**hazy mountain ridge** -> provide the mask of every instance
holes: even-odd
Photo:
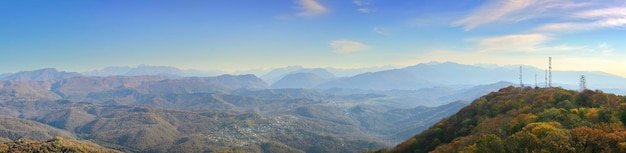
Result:
[[[302,66],[290,66],[281,68],[277,68],[273,69],[262,75],[260,75],[261,78],[269,83],[274,83],[270,80],[275,80],[279,79],[283,76],[294,73],[314,73],[322,77],[328,78],[335,77],[347,77],[356,75],[368,72],[373,72],[380,71],[397,68],[397,66],[391,66],[387,65],[387,66],[374,67],[354,68],[335,68],[331,67],[319,68],[306,68]]]
[[[326,89],[337,88],[375,90],[392,90],[396,89],[409,90],[424,88],[448,86],[472,86],[502,81],[519,82],[519,66],[498,66],[468,65],[449,62],[442,63],[432,62],[414,65],[402,68],[362,73],[352,76],[337,78],[330,71],[336,68],[305,68],[301,66],[294,66],[275,69],[260,77],[268,86],[272,85],[276,88],[293,88],[291,87]],[[604,89],[621,94],[625,94],[626,78],[602,72],[570,71],[552,71],[553,86],[560,86],[570,89],[577,89],[581,75],[585,75],[587,80],[587,87],[591,89]],[[192,76],[202,76],[186,72],[175,67],[163,66],[153,66],[141,65],[135,68],[127,67],[111,67],[101,70],[84,73],[94,75],[121,75],[125,76],[148,75],[162,75],[174,79]],[[59,72],[53,69],[43,69],[41,70],[19,72],[3,78],[6,80],[33,81],[47,80],[60,80],[77,75],[72,72]],[[538,87],[545,87],[545,69],[541,69],[530,66],[522,66],[523,81],[526,86],[535,86],[535,76]],[[268,88],[261,85],[255,88]],[[297,73],[308,73],[306,75]],[[187,70],[190,72],[195,70]]]
[[[4,74],[0,74],[0,80],[2,80],[6,77],[12,75],[11,73],[2,73]]]
[[[314,88],[323,83],[328,81],[330,79],[321,77],[313,73],[293,73],[285,76],[271,85],[272,88],[308,88],[306,89]]]
[[[472,86],[502,81],[513,82],[519,82],[520,71],[519,67],[513,66],[491,67],[490,68],[478,66],[460,64],[451,62],[443,63],[424,63],[399,69],[395,69],[362,74],[335,80],[322,84],[317,88],[341,88],[364,89],[382,90],[401,89],[415,89],[448,86]],[[601,72],[571,71],[552,71],[552,81],[554,86],[562,86],[569,89],[577,89],[581,75],[585,75],[587,82],[587,87],[592,89],[619,88],[626,86],[626,78],[619,76]],[[545,87],[545,70],[540,69],[530,66],[523,66],[522,70],[523,81],[526,86],[535,86],[535,73],[537,76],[537,86],[541,87]]]
[[[361,74],[351,77],[338,79],[324,83],[318,86],[318,88],[328,89],[329,88],[359,89],[383,90],[404,89],[416,89],[428,87],[432,86],[432,83],[426,80],[420,78],[414,75],[403,71],[391,70],[383,71],[368,73]]]
[[[79,77],[62,80],[54,83],[50,90],[53,91],[63,97],[83,97],[87,96],[90,92],[102,92],[118,88],[133,87],[137,87],[141,85],[145,82],[160,81],[164,80],[169,79],[169,77],[161,76],[109,76],[107,77]]]
[[[258,88],[262,89],[267,88],[267,85],[260,79],[252,75],[242,75],[240,76],[226,75],[214,77],[195,77],[175,79],[171,79],[166,76],[119,76],[97,77],[78,77],[62,80],[54,83],[50,90],[58,94],[63,97],[86,97],[91,93],[95,93],[119,89],[131,88],[141,92],[159,92],[172,93],[181,92],[185,93],[204,92],[224,90],[230,90],[244,88],[256,89]]]
[[[333,73],[331,73],[325,69],[321,68],[305,68],[301,66],[288,66],[290,67],[283,68],[279,68],[272,70],[269,72],[265,74],[260,76],[260,78],[261,78],[269,84],[275,84],[276,82],[281,80],[290,75],[303,73],[315,75],[321,79],[332,79],[336,77]]]
[[[59,71],[57,69],[53,68],[47,68],[43,69],[30,71],[24,71],[13,74],[8,74],[4,76],[1,78],[2,80],[23,81],[49,81],[60,80],[69,78],[73,77],[82,76],[81,74],[75,72],[71,72]]]

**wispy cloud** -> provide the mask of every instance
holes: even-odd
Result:
[[[588,30],[600,28],[626,28],[626,7],[616,7],[612,8],[607,8],[587,10],[574,13],[568,17],[579,21],[573,22],[568,22],[550,23],[538,26],[534,30],[538,31],[551,32],[560,32],[575,31]]]
[[[361,51],[369,49],[370,47],[360,42],[349,40],[343,39],[339,39],[341,40],[335,40],[330,43],[330,45],[336,53],[349,53]]]
[[[469,47],[465,49],[443,50],[433,50],[419,55],[417,59],[449,61],[448,60],[471,63],[480,63],[485,61],[510,64],[529,63],[544,63],[544,56],[558,56],[560,61],[566,61],[571,62],[566,69],[589,70],[603,70],[613,72],[619,72],[626,76],[626,71],[615,68],[626,65],[621,61],[626,55],[619,52],[617,48],[613,48],[608,42],[593,44],[582,42],[572,42],[562,38],[562,32],[568,32],[611,28],[621,30],[626,30],[626,0],[596,0],[592,1],[578,0],[487,0],[486,3],[462,18],[451,22],[451,25],[461,27],[467,31],[490,24],[507,24],[524,22],[515,26],[520,31],[511,31],[511,33],[498,36],[465,39],[469,42],[475,43],[475,47]]]
[[[327,8],[315,0],[298,0],[297,3],[299,5],[298,8],[302,11],[297,14],[299,16],[314,16],[322,14],[326,12],[327,12]]]
[[[358,11],[364,13],[368,13],[372,12],[372,10],[368,8],[361,8],[357,9]]]
[[[358,7],[357,11],[364,13],[369,13],[374,11],[374,9],[370,8],[370,6],[372,2],[372,0],[353,0],[353,3]]]
[[[496,0],[490,2],[486,5],[476,10],[472,13],[466,17],[453,23],[452,26],[464,26],[465,30],[470,30],[480,25],[492,22],[499,20],[503,18],[507,15],[522,10],[530,5],[528,0]]]
[[[614,50],[610,45],[605,42],[604,42],[600,44],[596,47],[602,54],[607,55],[612,55],[614,51]]]
[[[371,1],[365,0],[353,0],[353,3],[359,6],[365,5],[369,5]]]
[[[372,30],[372,32],[377,33],[375,34],[379,34],[385,36],[387,36],[391,34],[386,30],[382,28],[376,27],[375,26]]]
[[[576,13],[573,14],[574,17],[581,18],[598,18],[617,17],[622,17],[626,16],[626,7],[613,7],[615,8],[610,8],[596,9],[583,11]]]
[[[550,39],[548,36],[540,34],[523,34],[521,35],[510,35],[495,37],[481,39],[477,41],[480,48],[480,51],[484,52],[501,51],[514,51],[533,52],[537,50],[538,45],[545,42]]]
[[[571,51],[575,51],[586,50],[586,47],[582,46],[575,46],[561,45],[551,46],[544,44],[552,39],[549,35],[541,34],[535,33],[537,34],[518,34],[501,36],[469,40],[472,41],[476,41],[478,44],[478,52],[498,52],[502,53],[519,52],[533,53],[544,52]]]
[[[536,18],[561,15],[582,7],[589,6],[591,3],[580,2],[576,2],[572,0],[490,0],[489,2],[474,11],[464,18],[456,21],[451,24],[454,26],[463,26],[465,30],[470,30],[482,25],[494,22],[517,22]]]

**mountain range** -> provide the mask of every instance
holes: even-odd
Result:
[[[472,106],[486,94],[492,95],[501,88],[504,95],[515,95],[515,79],[519,79],[519,67],[484,67],[449,63],[426,63],[404,68],[363,73],[351,76],[339,77],[324,69],[309,69],[298,67],[288,70],[275,71],[266,78],[281,78],[272,83],[253,75],[182,76],[173,74],[183,72],[169,67],[162,69],[149,66],[138,67],[134,70],[126,69],[122,75],[95,76],[71,72],[65,72],[50,68],[4,75],[0,80],[0,121],[14,126],[0,127],[0,139],[12,144],[19,137],[45,141],[59,137],[91,141],[99,146],[126,152],[209,152],[232,151],[267,152],[360,152],[393,146],[424,130],[432,132],[432,125],[458,112],[468,105]],[[588,78],[589,87],[619,89],[625,78],[600,72],[553,71],[555,86],[578,88],[571,84],[581,74]],[[531,84],[522,89],[542,91],[547,88],[531,88],[535,84]],[[522,67],[524,72],[542,71],[531,67]],[[530,97],[524,100],[536,100],[538,97]],[[494,109],[498,110],[511,109],[507,107]],[[561,92],[560,88],[548,88]],[[551,99],[564,98],[556,95]],[[568,99],[571,103],[577,99]]]
[[[31,71],[24,71],[13,74],[3,74],[0,78],[0,79],[4,80],[23,81],[39,81],[58,80],[62,80],[68,78],[79,76],[82,76],[82,74],[74,72],[57,71],[59,70],[52,68],[46,68],[44,69],[37,70]]]
[[[379,90],[413,90],[434,87],[454,87],[461,88],[503,81],[512,82],[522,82],[527,86],[545,87],[547,78],[546,70],[529,66],[522,66],[522,80],[520,80],[520,66],[499,66],[467,65],[450,62],[441,63],[430,62],[402,68],[368,72],[347,76],[338,77],[329,71],[341,72],[334,68],[306,68],[299,66],[293,66],[275,69],[260,77],[270,88],[292,88],[325,89],[339,88],[344,89]],[[60,80],[77,76],[127,76],[160,75],[170,78],[218,76],[224,73],[215,71],[182,70],[174,67],[164,66],[154,66],[140,65],[136,67],[108,67],[104,69],[82,73],[70,72],[60,72],[52,68],[30,71],[25,71],[12,74],[4,74],[0,76],[0,80],[29,81]],[[552,71],[552,86],[559,86],[569,89],[579,89],[580,76],[584,75],[587,81],[586,86],[591,89],[600,89],[619,94],[626,94],[626,78],[602,72],[574,71]]]
[[[443,86],[472,86],[491,83],[501,81],[516,82],[520,82],[520,71],[519,67],[495,67],[491,68],[446,62],[447,63],[432,63],[420,64],[404,68],[360,74],[352,77],[341,78],[321,84],[317,88],[351,88],[381,90],[404,89],[414,89]],[[626,78],[619,76],[601,72],[569,71],[552,71],[552,78],[554,86],[561,86],[571,89],[578,89],[581,75],[585,75],[587,82],[587,87],[593,89],[610,89],[619,88],[623,89],[626,85]],[[540,78],[535,79],[537,73],[542,74],[546,71],[534,67],[524,66],[522,75],[526,86],[535,86],[535,80],[538,87],[545,87],[545,81]]]
[[[407,109],[392,102],[394,96],[373,93],[361,94],[330,94],[323,91],[308,89],[260,89],[255,87],[268,87],[259,79],[249,75],[241,76],[224,76],[201,78],[188,78],[170,79],[164,76],[120,76],[98,77],[87,76],[70,78],[58,81],[2,81],[0,91],[0,114],[12,120],[30,120],[27,128],[20,128],[21,133],[15,134],[0,132],[0,136],[13,140],[27,133],[36,134],[35,140],[45,140],[51,138],[37,133],[51,134],[58,130],[69,138],[77,138],[92,141],[102,146],[126,152],[170,152],[182,149],[192,152],[234,150],[260,152],[276,147],[291,152],[358,152],[389,146],[407,138],[405,134],[420,131],[433,123],[465,106],[467,102],[459,101],[436,107],[419,107]],[[44,129],[43,132],[35,132],[27,129]],[[398,125],[394,131],[385,128]],[[344,144],[337,147],[333,144]],[[45,128],[32,128],[37,126]]]
[[[305,88],[309,89],[311,88],[315,88],[319,85],[330,80],[330,78],[328,78],[322,77],[314,73],[294,73],[283,76],[280,80],[279,80],[271,85],[272,88]]]
[[[12,120],[27,120],[38,124],[26,124],[33,127],[45,125],[44,132],[38,132],[25,128],[18,134],[0,133],[0,137],[13,140],[27,133],[53,133],[60,130],[62,134],[54,134],[65,138],[87,140],[104,147],[127,152],[170,152],[181,149],[193,152],[235,150],[257,152],[277,151],[300,152],[359,152],[393,145],[408,137],[407,133],[416,133],[467,105],[467,101],[499,88],[500,84],[460,89],[450,88],[429,92],[427,96],[416,95],[422,90],[385,91],[357,89],[271,88],[261,79],[253,75],[224,75],[212,77],[172,77],[167,75],[117,76],[90,76],[80,75],[62,79],[51,77],[37,81],[10,80],[6,79],[0,81],[0,114]],[[36,141],[46,141],[50,136],[36,137]],[[293,73],[295,75],[308,73]]]

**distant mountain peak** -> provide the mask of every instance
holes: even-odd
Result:
[[[275,69],[266,74],[261,76],[261,78],[265,81],[270,84],[273,84],[288,75],[298,73],[311,73],[316,75],[324,79],[328,79],[335,78],[335,75],[332,73],[323,68],[304,68],[301,66],[290,66],[285,68]]]
[[[43,81],[56,80],[60,80],[64,79],[78,76],[82,76],[81,74],[73,72],[58,71],[56,68],[44,68],[42,69],[30,71],[23,71],[3,77],[2,80],[24,81]]]
[[[302,73],[294,73],[286,75],[286,76],[272,84],[271,88],[313,88],[322,83],[328,80],[322,77],[321,77],[314,73],[300,72]]]

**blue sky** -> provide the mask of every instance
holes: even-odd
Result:
[[[53,1],[26,0],[14,1],[0,1],[0,73],[52,67],[67,71],[90,71],[108,66],[165,65],[188,69],[235,71],[253,69],[265,69],[289,66],[352,68],[383,66],[387,65],[406,66],[433,61],[450,61],[467,64],[530,65],[542,68],[547,66],[547,57],[552,56],[555,70],[604,71],[626,77],[626,0],[600,0],[588,1],[566,0],[350,0],[282,0],[262,1],[240,0],[183,0],[179,1],[159,0],[75,0]]]

